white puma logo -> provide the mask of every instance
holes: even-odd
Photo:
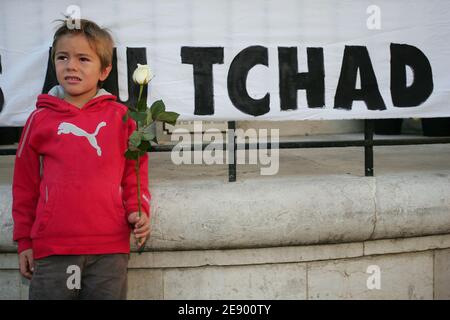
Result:
[[[75,135],[76,136],[82,136],[86,137],[89,142],[94,149],[96,149],[98,156],[101,156],[102,153],[100,148],[97,143],[96,137],[99,131],[102,127],[106,126],[106,123],[102,121],[98,124],[96,129],[94,133],[90,134],[88,133],[84,130],[71,123],[65,122],[59,123],[57,135],[63,134],[67,134],[71,133]]]

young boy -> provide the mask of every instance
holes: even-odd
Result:
[[[80,29],[70,29],[65,22],[56,30],[52,47],[52,56],[59,85],[46,94],[38,95],[37,109],[32,112],[25,125],[16,155],[13,184],[13,199],[14,241],[18,242],[20,273],[30,280],[29,299],[125,299],[127,291],[127,268],[130,249],[130,232],[132,227],[139,246],[143,246],[149,235],[150,194],[148,188],[148,154],[140,158],[141,202],[142,216],[138,218],[137,180],[134,160],[127,160],[124,156],[130,135],[135,128],[135,122],[130,118],[124,123],[123,118],[127,111],[127,107],[116,102],[116,97],[99,88],[112,69],[113,40],[109,33],[93,22],[81,19]],[[77,275],[82,276],[77,282]]]

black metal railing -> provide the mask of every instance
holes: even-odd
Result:
[[[450,137],[414,138],[390,139],[382,139],[374,140],[374,119],[366,119],[364,122],[364,140],[346,140],[314,141],[290,141],[278,142],[277,149],[284,149],[309,148],[325,148],[348,147],[364,147],[364,168],[365,176],[374,176],[374,146],[414,145],[435,144],[441,144],[450,143]],[[236,157],[238,146],[235,133],[236,125],[236,121],[228,121],[228,134],[226,143],[221,144],[222,150],[228,150],[228,159],[233,159],[228,165],[228,182],[234,182],[237,178],[237,164]],[[175,145],[151,145],[151,152],[171,152]],[[247,150],[260,148],[259,144],[241,143],[238,148]],[[17,148],[0,148],[0,155],[15,155]],[[203,143],[201,149],[219,147],[219,144],[209,143]],[[269,149],[273,148],[268,140],[265,144],[265,148]],[[199,150],[195,144],[190,144],[190,150]]]

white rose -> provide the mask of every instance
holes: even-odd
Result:
[[[135,83],[140,85],[144,85],[148,84],[153,77],[152,71],[148,65],[145,65],[137,64],[138,67],[135,70],[132,77]]]

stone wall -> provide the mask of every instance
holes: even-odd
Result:
[[[151,153],[149,168],[152,197],[152,236],[143,255],[132,254],[129,266],[129,298],[156,299],[351,299],[450,299],[450,161],[450,144],[442,145],[382,147],[375,148],[375,177],[363,177],[363,148],[338,148],[284,150],[280,152],[280,172],[274,176],[260,176],[258,165],[238,165],[237,182],[227,183],[227,165],[190,165],[174,166],[168,153]],[[16,245],[12,242],[11,187],[14,157],[0,157],[0,299],[27,298],[27,281],[20,277],[17,267]],[[380,271],[381,289],[368,289],[368,266],[377,266]]]
[[[129,287],[128,299],[304,299],[450,299],[450,235],[442,235],[392,240],[381,240],[325,245],[281,247],[250,249],[144,252],[141,256],[133,253],[130,258],[128,275]],[[17,268],[17,254],[1,254],[0,259],[0,299],[28,299],[28,281],[20,277]],[[373,273],[368,272],[369,265],[379,267],[379,289],[366,284]]]

